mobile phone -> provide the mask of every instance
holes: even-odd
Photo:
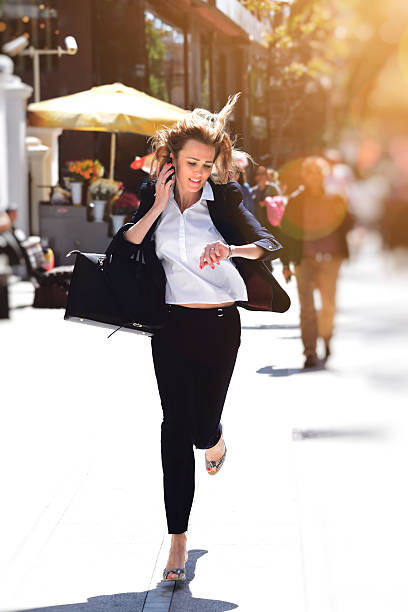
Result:
[[[173,164],[172,163],[171,157],[168,157],[166,161],[166,163],[170,163],[171,164],[171,168],[172,172],[166,180],[166,183],[172,179],[175,175],[175,168]]]

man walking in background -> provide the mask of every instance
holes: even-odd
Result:
[[[281,222],[281,240],[285,249],[281,258],[283,265],[283,273],[287,283],[293,274],[289,264],[294,265],[300,304],[300,316],[301,334],[304,347],[305,368],[315,367],[319,363],[317,355],[317,337],[324,339],[325,349],[324,360],[329,358],[336,306],[335,299],[338,274],[342,261],[349,256],[346,234],[352,227],[353,223],[344,199],[336,194],[326,194],[323,181],[330,171],[328,163],[321,157],[314,156],[304,159],[301,168],[301,180],[305,188],[299,195],[289,201]],[[314,289],[320,290],[322,310],[317,314],[314,302]]]

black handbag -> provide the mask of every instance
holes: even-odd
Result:
[[[163,326],[166,313],[165,302],[165,278],[164,271],[156,255],[153,240],[147,241],[139,245],[135,245],[125,240],[121,234],[132,225],[127,223],[113,238],[105,254],[83,253],[77,250],[70,251],[67,255],[76,254],[76,259],[70,286],[64,319],[74,321],[94,324],[105,327],[130,330],[150,337]]]

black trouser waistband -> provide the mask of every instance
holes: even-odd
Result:
[[[198,317],[212,317],[216,316],[220,317],[228,314],[234,312],[237,308],[235,304],[228,306],[221,307],[201,308],[196,308],[177,305],[167,304],[168,311],[175,314],[182,315],[187,317],[191,316]]]

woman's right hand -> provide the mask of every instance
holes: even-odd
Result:
[[[175,174],[174,167],[170,163],[166,163],[163,167],[158,176],[155,189],[155,200],[154,207],[159,209],[163,211],[167,206],[169,200],[170,194],[170,190],[175,181]],[[173,172],[174,176],[166,182],[166,180],[170,177]]]

